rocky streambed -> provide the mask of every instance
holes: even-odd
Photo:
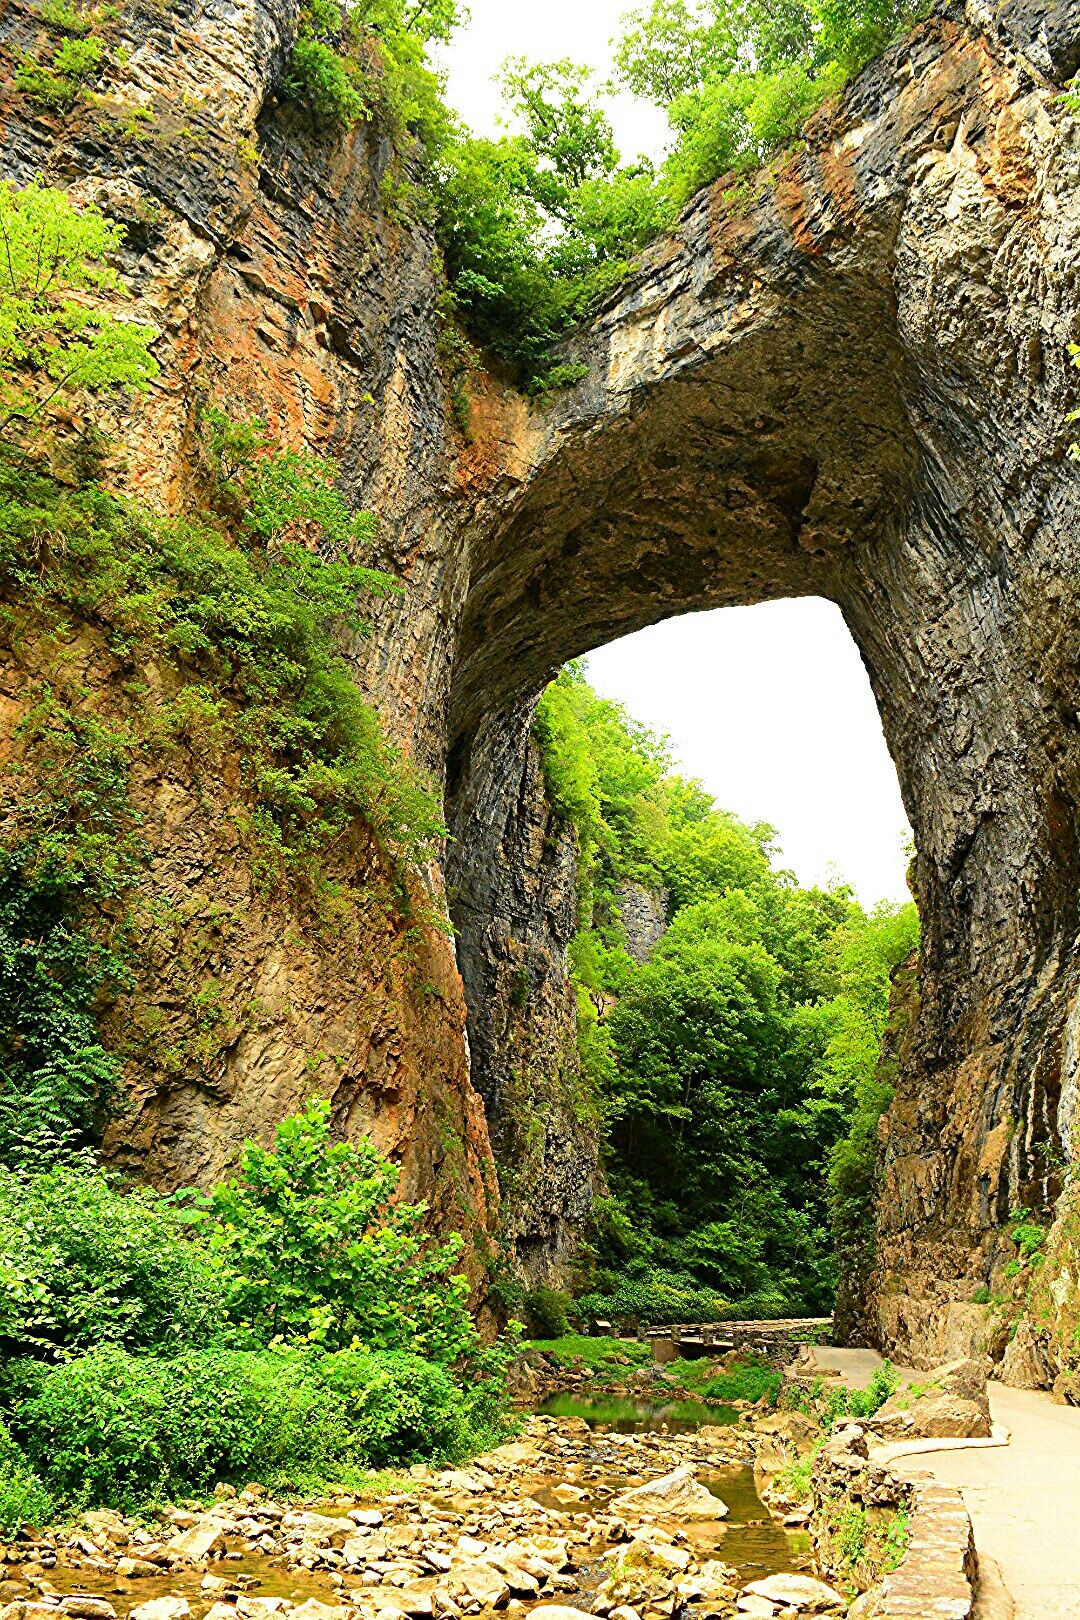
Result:
[[[463,1468],[438,1472],[418,1465],[380,1497],[348,1495],[301,1506],[271,1499],[258,1485],[236,1492],[222,1485],[210,1507],[163,1508],[156,1521],[139,1522],[105,1510],[86,1513],[71,1529],[49,1532],[5,1548],[0,1620],[389,1620],[458,1620],[464,1616],[535,1616],[535,1620],[579,1620],[582,1613],[618,1620],[723,1620],[739,1612],[764,1619],[843,1611],[843,1602],[831,1589],[808,1577],[809,1543],[797,1525],[772,1518],[756,1492],[753,1468],[756,1441],[746,1425],[706,1426],[687,1433],[623,1433],[590,1427],[583,1418],[530,1417],[522,1435]]]

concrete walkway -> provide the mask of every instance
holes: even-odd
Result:
[[[894,1460],[890,1466],[903,1475],[926,1474],[961,1491],[971,1517],[979,1556],[996,1564],[1017,1620],[1080,1620],[1080,1409],[1055,1405],[1045,1393],[1020,1391],[993,1382],[989,1387],[992,1420],[1010,1431],[1010,1443],[1003,1447],[949,1445],[947,1449]],[[872,1351],[820,1351],[820,1364],[837,1368],[846,1383],[864,1384],[881,1360]],[[999,1599],[997,1608],[987,1604],[987,1615],[1008,1614]]]

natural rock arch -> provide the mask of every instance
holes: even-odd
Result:
[[[583,383],[537,407],[483,378],[469,444],[456,434],[438,355],[441,267],[430,229],[384,202],[395,144],[377,121],[334,135],[277,97],[299,0],[177,0],[167,8],[126,7],[110,24],[104,95],[53,114],[17,90],[16,64],[53,46],[35,0],[0,6],[0,149],[16,184],[41,174],[126,222],[130,313],[156,326],[163,381],[134,407],[104,413],[124,453],[113,477],[137,497],[176,510],[191,492],[200,401],[266,416],[281,440],[333,452],[349,495],[383,515],[379,559],[408,583],[350,654],[396,736],[446,784],[456,838],[445,857],[471,1032],[449,942],[440,928],[373,909],[360,944],[319,951],[284,903],[257,894],[222,805],[181,751],[154,760],[135,788],[158,884],[193,903],[184,934],[193,969],[218,984],[242,1034],[205,1062],[172,1071],[149,1050],[109,1152],[159,1186],[216,1176],[243,1134],[268,1134],[310,1086],[313,1055],[342,1132],[370,1132],[401,1164],[405,1191],[429,1198],[437,1225],[465,1227],[478,1294],[490,1271],[497,1202],[479,1084],[497,1137],[521,1100],[528,1116],[499,1172],[517,1256],[538,1280],[557,1269],[590,1202],[596,1143],[574,1113],[572,1028],[563,957],[574,919],[573,842],[547,808],[527,728],[533,698],[562,659],[653,620],[695,608],[816,591],[839,602],[867,661],[917,833],[925,945],[921,1003],[889,1121],[871,1330],[907,1357],[970,1343],[1001,1217],[1020,1198],[1049,1215],[1075,1141],[1080,1014],[1075,1015],[1078,474],[1067,458],[1077,312],[1080,140],[1058,88],[1080,68],[1080,0],[941,0],[933,17],[858,78],[788,159],[745,189],[721,183],[699,197],[567,355],[589,365]],[[139,961],[140,995],[183,1012],[164,957]],[[120,115],[134,100],[152,115],[143,139],[124,136]],[[1074,1263],[1065,1241],[1039,1274],[1058,1283]],[[227,932],[204,939],[200,906],[228,916]],[[425,874],[438,907],[443,873]]]
[[[561,1061],[534,1038],[558,1019],[559,953],[573,925],[569,859],[543,820],[525,730],[534,695],[562,661],[655,620],[697,609],[817,593],[839,604],[869,670],[917,842],[917,888],[924,928],[920,1005],[891,1118],[879,1231],[876,1330],[903,1355],[936,1355],[974,1331],[963,1282],[986,1275],[996,1231],[1019,1199],[1048,1210],[1061,1184],[1048,1166],[1068,1142],[1076,1080],[1062,1053],[1062,1031],[1074,996],[1080,770],[1075,709],[1080,480],[1067,455],[1080,198],[1075,127],[1035,63],[946,16],[921,28],[860,79],[838,108],[818,114],[802,152],[746,189],[720,183],[692,203],[673,238],[653,248],[619,297],[567,350],[589,368],[584,381],[527,418],[502,417],[504,476],[476,512],[450,697],[450,785],[458,839],[450,865],[477,1078],[495,1122],[525,1074]],[[531,1033],[507,1011],[507,973],[536,993]],[[573,1148],[561,1137],[553,1154],[573,1201]],[[1075,48],[1080,8],[1068,8]]]

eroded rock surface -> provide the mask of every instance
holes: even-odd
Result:
[[[156,324],[164,378],[145,404],[109,419],[125,446],[127,487],[174,508],[192,483],[195,410],[211,394],[265,417],[286,437],[339,455],[349,493],[382,512],[381,561],[404,577],[408,597],[379,608],[375,637],[352,652],[394,735],[446,781],[455,835],[447,865],[465,999],[446,940],[424,928],[434,996],[384,969],[385,936],[373,920],[356,949],[311,965],[280,914],[261,919],[221,839],[217,805],[192,805],[192,777],[146,781],[144,803],[156,856],[195,906],[182,941],[211,972],[220,950],[197,921],[199,896],[234,918],[239,1012],[272,987],[270,1026],[239,1031],[212,1066],[145,1067],[128,1153],[164,1183],[213,1172],[243,1133],[291,1110],[305,1061],[320,1049],[344,1059],[334,1105],[349,1128],[371,1128],[402,1157],[409,1191],[429,1193],[450,1222],[463,1194],[495,1225],[478,1091],[504,1155],[509,1230],[532,1280],[565,1273],[596,1184],[595,1138],[576,1088],[564,951],[572,924],[573,862],[568,837],[547,811],[527,729],[536,692],[564,659],[672,613],[820,593],[840,604],[869,670],[918,844],[917,889],[925,929],[918,1002],[888,1123],[869,1326],[902,1360],[929,1364],[982,1347],[985,1323],[972,1294],[1001,1270],[1003,1221],[1019,1203],[1050,1220],[1075,1146],[1079,759],[1076,674],[1079,474],[1067,455],[1076,390],[1066,344],[1076,337],[1080,140],[1059,88],[1077,66],[1080,0],[947,3],[814,119],[802,148],[741,192],[722,181],[699,196],[567,354],[590,368],[580,385],[536,407],[488,379],[477,386],[470,444],[451,426],[437,352],[439,273],[430,234],[382,205],[391,145],[375,124],[335,138],[274,97],[296,18],[293,0],[127,8],[113,24],[102,95],[59,119],[10,89],[18,53],[42,48],[44,26],[32,5],[10,0],[0,17],[4,171],[20,182],[39,172],[126,220],[133,314]],[[148,996],[168,1002],[168,971],[149,963]],[[442,905],[443,874],[429,873],[428,894]],[[526,1140],[514,1114],[539,1121]]]

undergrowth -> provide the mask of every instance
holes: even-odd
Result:
[[[637,1340],[624,1340],[603,1335],[591,1336],[568,1333],[554,1339],[528,1340],[528,1348],[549,1355],[559,1366],[569,1366],[579,1362],[592,1371],[611,1372],[621,1365],[629,1365],[635,1367],[650,1365],[653,1359],[649,1346]]]

